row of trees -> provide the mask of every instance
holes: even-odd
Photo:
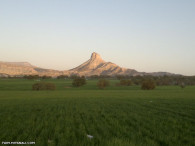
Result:
[[[142,82],[142,84],[141,89],[146,90],[151,90],[155,88],[156,86],[155,82],[152,80],[149,79]],[[74,79],[73,80],[72,84],[74,87],[78,87],[82,86],[86,84],[86,80],[84,76],[82,77],[78,77]],[[105,79],[99,79],[99,81],[97,83],[98,88],[103,89],[110,85],[110,84],[109,80]],[[120,82],[115,85],[120,86],[130,86],[132,85],[132,81],[128,79],[127,80],[123,79],[121,80],[120,81]]]
[[[118,85],[133,84],[138,85],[142,85],[143,82],[147,80],[151,80],[154,81],[157,86],[166,85],[182,85],[180,84],[189,85],[195,85],[195,76],[178,76],[180,75],[174,76],[125,76],[119,75],[115,76],[101,75],[100,76],[96,75],[92,75],[92,76],[85,77],[88,79],[117,79],[121,81],[122,82]],[[60,76],[56,78],[61,79],[68,79],[66,78],[73,79],[77,78],[80,76],[74,75],[70,76]],[[129,83],[125,82],[128,80]]]
[[[51,79],[53,77],[49,76],[45,76],[33,75],[26,75],[22,78],[27,79]]]
[[[121,81],[122,82],[117,85],[133,84],[138,85],[142,85],[142,83],[146,80],[153,80],[156,84],[157,86],[166,85],[195,85],[195,76],[183,76],[179,75],[175,76],[127,76],[119,75],[113,76],[103,75],[97,76],[99,75],[91,75],[93,76],[88,76],[85,78],[90,80],[97,79],[117,79]],[[10,78],[17,78],[34,79],[48,79],[52,78],[51,76],[47,76],[29,75],[25,75],[27,76],[9,77]],[[70,76],[65,75],[61,75],[56,78],[58,79],[76,79],[81,77],[76,74],[74,74]],[[125,82],[128,80],[129,80],[129,83]]]
[[[56,88],[55,84],[51,83],[41,82],[37,83],[36,83],[32,85],[32,89],[37,91],[42,90],[55,90]],[[81,77],[82,78],[75,78],[72,83],[72,84],[74,87],[78,87],[82,86],[86,84],[86,82],[85,78]],[[153,82],[150,80],[143,82],[142,86],[141,88],[145,90],[150,90],[155,88],[155,86],[154,82]],[[104,79],[100,79],[97,83],[98,88],[103,89],[105,89],[108,85],[109,87],[110,83],[109,80]],[[121,87],[122,86],[130,86],[130,85],[125,83],[125,85],[124,83],[123,85],[124,81],[123,79]]]
[[[154,81],[157,86],[166,85],[182,85],[180,84],[187,85],[195,85],[195,76],[182,76],[176,75],[178,76],[117,76],[117,79],[129,79],[131,80],[133,84],[138,85],[142,85],[143,82],[147,80],[151,80]]]
[[[56,89],[55,84],[51,83],[41,82],[39,83],[37,83],[33,84],[32,89],[35,90],[54,90]],[[150,79],[146,79],[148,80],[144,80],[141,85],[141,89],[146,90],[150,90],[155,89],[156,85],[155,81]],[[86,80],[85,77],[78,77],[74,79],[73,80],[72,85],[75,87],[79,87],[84,85],[86,84]],[[99,79],[99,81],[97,83],[98,88],[103,89],[110,85],[110,84],[109,80],[105,79]],[[119,86],[131,86],[132,84],[131,80],[126,80],[122,79],[124,80],[120,80],[120,82],[115,85]],[[183,83],[179,85],[181,86],[179,87],[184,88],[185,86],[185,84]]]
[[[35,90],[54,90],[56,89],[55,84],[52,83],[41,82],[33,84],[32,89]],[[151,79],[147,79],[143,81],[141,85],[141,89],[146,90],[150,90],[155,89],[156,85],[155,81]],[[79,87],[84,85],[88,82],[86,82],[86,79],[83,75],[82,77],[78,77],[74,79],[73,80],[72,85],[75,87]],[[99,79],[97,83],[98,88],[103,89],[110,85],[110,81],[106,79]],[[120,81],[120,82],[115,85],[117,86],[129,86],[133,85],[133,82],[129,79],[123,79],[121,80]],[[180,85],[181,88],[184,88],[186,84],[182,83]]]

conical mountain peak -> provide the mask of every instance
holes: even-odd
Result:
[[[95,52],[93,52],[91,56],[91,60],[102,60],[101,56],[97,53]]]
[[[129,72],[134,71],[134,70],[122,68],[119,66],[113,63],[109,62],[105,62],[98,53],[94,52],[93,52],[90,59],[79,66],[75,68],[70,70],[72,74],[73,73],[79,73],[81,75],[107,75],[124,74],[129,74]]]
[[[93,52],[91,55],[91,58],[87,61],[79,66],[71,70],[72,71],[80,71],[78,72],[83,71],[88,71],[96,69],[99,65],[100,66],[105,63],[105,62],[98,53]]]

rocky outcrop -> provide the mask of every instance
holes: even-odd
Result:
[[[138,73],[137,71],[130,69],[122,68],[117,65],[113,63],[104,61],[99,54],[95,53],[92,53],[91,58],[87,61],[79,66],[73,69],[69,70],[71,72],[69,73],[84,75],[90,76],[91,75],[115,75],[119,74],[124,75],[133,75],[134,73]]]

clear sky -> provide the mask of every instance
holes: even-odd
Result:
[[[34,65],[41,67],[62,70],[70,69],[79,65],[88,59],[93,51],[100,54],[104,60],[114,62],[120,66],[148,72],[163,71],[188,75],[195,75],[195,0],[105,0],[0,0],[0,61],[27,61]]]

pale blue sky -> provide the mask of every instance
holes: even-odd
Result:
[[[34,65],[42,67],[63,70],[70,69],[82,63],[88,59],[93,51],[100,54],[104,60],[113,62],[123,67],[135,69],[139,71],[153,72],[158,71],[165,71],[174,73],[178,73],[186,75],[195,75],[195,0],[104,0],[29,0],[0,0],[0,61],[27,61]]]

